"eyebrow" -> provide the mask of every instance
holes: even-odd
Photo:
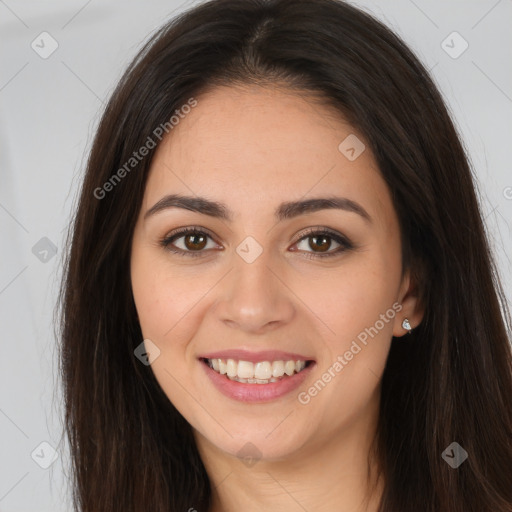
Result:
[[[372,223],[372,219],[365,209],[359,203],[344,197],[331,196],[331,197],[314,198],[305,200],[286,202],[281,203],[275,211],[274,215],[277,221],[281,221],[291,219],[301,215],[327,209],[333,209],[342,210],[358,214],[368,223]],[[159,201],[146,211],[144,218],[145,219],[169,208],[181,208],[230,222],[232,222],[234,216],[232,212],[227,208],[225,204],[202,197],[196,196],[186,196],[178,194],[171,194],[163,197]]]

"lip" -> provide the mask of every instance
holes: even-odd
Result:
[[[316,365],[316,363],[312,362],[300,372],[273,383],[263,384],[254,384],[242,383],[232,380],[210,368],[204,360],[199,359],[199,362],[204,369],[207,376],[213,384],[221,393],[229,398],[242,402],[257,403],[269,402],[282,397],[290,393],[301,385]],[[306,360],[303,358],[298,358],[294,360]],[[218,357],[208,357],[210,359]],[[257,359],[257,362],[263,359]],[[229,358],[235,359],[234,356]],[[223,359],[224,357],[217,358]]]
[[[199,359],[222,359],[224,360],[231,359],[239,361],[241,360],[255,363],[265,361],[286,361],[290,360],[297,361],[316,361],[311,357],[307,357],[299,354],[274,350],[270,350],[255,352],[248,351],[243,349],[235,349],[231,350],[227,350],[214,352],[198,356]]]

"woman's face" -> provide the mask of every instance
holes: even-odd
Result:
[[[363,138],[334,111],[282,88],[217,88],[198,99],[163,140],[153,160],[132,244],[131,275],[134,297],[146,348],[161,351],[150,365],[162,389],[203,441],[218,450],[240,456],[253,449],[255,456],[271,459],[290,456],[353,429],[369,432],[375,425],[379,399],[379,387],[392,337],[407,333],[400,323],[407,316],[414,328],[420,319],[407,272],[402,279],[400,228],[387,187]],[[182,228],[194,228],[193,234],[175,233]],[[165,198],[170,195],[183,197],[180,202]],[[236,382],[236,377],[257,381]]]

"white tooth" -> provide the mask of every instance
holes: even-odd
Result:
[[[254,370],[254,377],[257,379],[264,380],[269,379],[272,375],[272,367],[270,362],[266,361],[262,362],[260,362],[256,363]]]
[[[238,368],[237,372],[238,376],[245,379],[252,378],[254,377],[254,365],[252,362],[244,361],[239,361],[238,364]]]
[[[232,359],[228,359],[227,362],[227,375],[230,377],[235,377],[237,374],[237,369],[238,365],[236,361]]]
[[[274,361],[272,364],[272,376],[276,378],[279,377],[283,376],[285,371],[284,368],[284,362],[282,361]]]
[[[266,361],[254,363],[247,361],[239,361],[232,359],[225,360],[219,359],[210,359],[210,365],[214,370],[223,375],[227,375],[231,380],[256,384],[265,384],[271,382],[275,382],[285,375],[290,376],[303,370],[307,362],[298,360],[296,361],[291,360],[287,361],[276,361],[272,362]]]
[[[286,362],[284,366],[285,373],[289,376],[293,375],[295,371],[295,362],[291,360]]]

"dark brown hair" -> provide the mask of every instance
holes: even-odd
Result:
[[[487,240],[467,156],[441,97],[424,67],[401,40],[379,21],[346,3],[334,0],[216,0],[197,6],[162,27],[143,48],[126,71],[106,107],[91,149],[75,219],[70,229],[60,301],[61,371],[65,401],[65,429],[71,447],[74,505],[82,512],[146,511],[156,512],[208,510],[212,488],[194,442],[191,428],[162,391],[151,370],[134,357],[134,350],[142,341],[130,283],[130,246],[155,148],[100,199],[97,192],[176,110],[215,85],[256,84],[262,85],[285,84],[292,89],[317,93],[366,137],[389,189],[400,221],[405,267],[414,271],[426,315],[404,344],[394,338],[383,377],[379,427],[375,445],[386,484],[379,512],[511,512],[512,506],[512,358],[509,338],[511,322]],[[442,459],[441,452],[455,440],[470,454],[467,460],[455,470]]]

